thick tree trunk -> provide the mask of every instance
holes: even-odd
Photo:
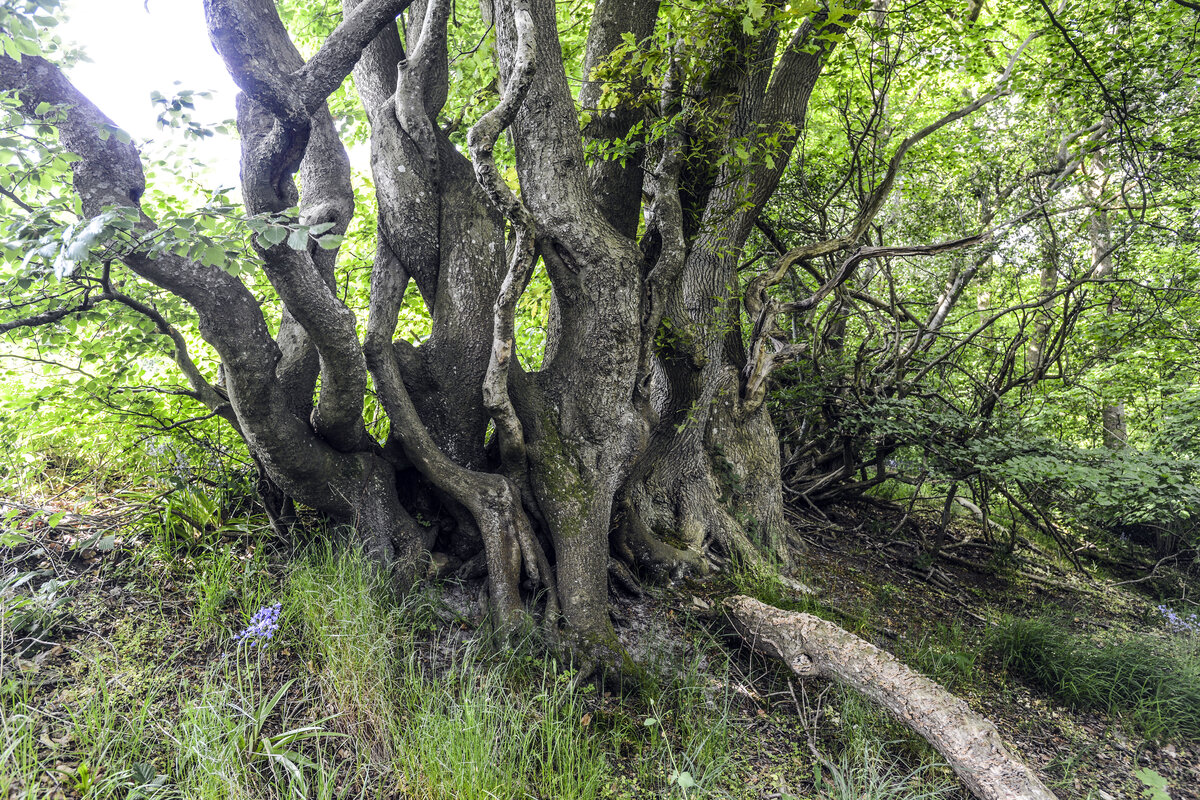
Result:
[[[850,687],[877,702],[935,747],[971,791],[982,800],[1054,800],[1055,796],[1026,764],[1006,749],[993,723],[971,710],[966,703],[871,644],[833,624],[812,615],[783,611],[743,595],[725,600],[725,608],[738,632],[749,645],[784,662],[797,676],[824,676]]]
[[[541,372],[532,376],[513,375],[511,386],[515,410],[526,439],[530,484],[553,544],[562,617],[576,644],[589,655],[618,669],[626,665],[608,614],[608,538],[614,495],[645,433],[632,401],[640,341],[638,311],[642,256],[632,240],[614,229],[591,199],[574,102],[564,72],[553,3],[546,0],[502,0],[494,6],[498,55],[506,83],[521,80],[521,66],[536,62],[525,98],[511,125],[522,197],[521,206],[509,205],[532,228],[554,288],[557,321]]]
[[[723,108],[725,144],[776,129],[782,143],[776,159],[748,166],[733,159],[717,170],[694,168],[712,154],[713,140],[700,137],[691,142],[696,151],[681,175],[678,234],[690,240],[680,249],[677,273],[650,289],[647,316],[654,327],[643,333],[654,345],[648,373],[638,378],[656,422],[651,448],[641,457],[619,502],[624,516],[618,543],[637,564],[653,574],[671,574],[681,566],[695,566],[708,545],[715,545],[727,559],[756,562],[764,549],[782,562],[787,560],[788,529],[783,516],[778,437],[760,396],[746,397],[744,375],[747,359],[742,337],[741,292],[736,268],[755,220],[778,184],[807,113],[808,100],[820,74],[829,40],[814,33],[827,23],[820,15],[796,30],[777,66],[774,61],[779,31],[772,27],[754,41],[731,29],[731,46],[716,57],[708,81],[721,98],[739,100]],[[673,232],[667,215],[655,214],[656,234],[669,255]],[[825,31],[851,24],[857,14],[851,13]],[[667,538],[657,545],[649,537]]]
[[[788,525],[784,522],[778,439],[765,406],[747,412],[738,396],[740,385],[736,372],[725,368],[722,375],[712,377],[698,398],[682,408],[664,409],[662,420],[621,494],[618,542],[619,553],[652,578],[677,577],[686,569],[704,571],[710,550],[716,549],[719,561],[755,565],[765,552],[781,564],[789,563]]]
[[[502,98],[469,132],[470,161],[453,145],[438,120],[448,92],[447,28],[452,0],[344,0],[342,21],[307,61],[294,46],[272,0],[203,0],[210,37],[237,84],[243,198],[255,224],[322,225],[321,234],[346,232],[355,209],[349,164],[326,100],[352,72],[370,123],[378,227],[366,332],[337,282],[337,254],[310,238],[256,236],[252,244],[275,295],[269,316],[241,279],[215,266],[137,246],[120,258],[133,273],[186,300],[223,364],[227,399],[193,367],[185,372],[197,398],[233,424],[263,472],[274,517],[284,523],[291,498],[352,529],[376,559],[397,566],[406,579],[421,573],[436,530],[461,558],[484,548],[494,609],[505,626],[524,613],[521,577],[531,579],[549,615],[598,661],[626,667],[608,615],[609,536],[618,494],[629,525],[617,543],[647,567],[681,561],[701,570],[710,543],[729,558],[756,559],[761,548],[785,556],[777,440],[761,398],[744,399],[737,261],[751,226],[786,165],[824,56],[855,13],[830,24],[822,11],[798,25],[788,46],[779,48],[780,23],[749,32],[731,22],[713,78],[690,88],[714,92],[714,125],[702,134],[681,130],[627,161],[587,165],[582,140],[622,136],[652,115],[642,99],[622,99],[581,132],[551,0],[496,0],[485,5],[494,25]],[[86,215],[117,205],[135,209],[146,188],[136,147],[98,133],[112,124],[45,60],[0,57],[0,84],[20,90],[25,113],[36,118],[42,102],[69,109],[57,125],[63,145],[82,157],[72,168]],[[515,368],[513,313],[538,256],[553,282],[554,319],[541,372],[526,376]],[[637,41],[657,29],[655,0],[599,0],[587,50],[584,101],[606,107],[591,71],[630,33]],[[695,186],[680,187],[683,157],[774,132],[785,145],[762,163],[701,170]],[[408,283],[415,283],[432,318],[432,336],[419,348],[397,337],[398,317]],[[519,199],[501,176],[491,152],[501,132],[509,131],[521,188]],[[403,504],[419,493],[426,508],[444,505],[457,528],[418,526]],[[706,100],[683,96],[677,64],[662,74],[663,111]],[[369,434],[362,410],[372,388],[391,425],[382,443]],[[652,353],[667,313],[682,338]],[[638,247],[637,231],[652,230],[658,247]],[[498,466],[483,445],[493,423]],[[643,189],[655,197],[643,216]],[[407,10],[403,43],[396,20]],[[282,320],[276,337],[267,318]]]

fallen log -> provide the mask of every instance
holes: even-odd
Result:
[[[966,786],[981,800],[1056,800],[1055,796],[1023,761],[1005,748],[994,725],[957,697],[868,642],[823,619],[807,614],[784,611],[742,595],[725,600],[726,613],[742,638],[755,649],[780,660],[799,676],[823,676],[852,688],[888,709],[903,723],[927,740],[946,760]]]

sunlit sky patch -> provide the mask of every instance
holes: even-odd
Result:
[[[237,90],[208,39],[200,0],[68,0],[63,5],[70,19],[57,30],[65,42],[82,46],[92,63],[79,63],[68,74],[77,87],[135,139],[151,139],[161,143],[173,134],[160,128],[156,121],[158,109],[151,103],[151,93],[156,90],[169,97],[184,89],[213,92],[210,100],[197,99],[194,121],[210,126],[235,117],[234,102]],[[196,158],[210,166],[212,184],[236,185],[239,146],[233,137],[212,137],[202,141],[181,139]]]

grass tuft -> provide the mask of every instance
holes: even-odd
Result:
[[[839,764],[827,764],[819,782],[829,800],[932,800],[947,797],[956,789],[953,783],[934,777],[927,766],[909,770],[889,760],[880,742],[865,743],[853,752],[844,752]]]
[[[1046,690],[1065,704],[1078,708],[1098,709],[1126,719],[1152,740],[1177,739],[1200,740],[1200,644],[1194,637],[1173,637],[1170,641],[1147,635],[1124,637],[1107,641],[1071,633],[1058,621],[1048,618],[1022,619],[1007,617],[988,633],[988,645],[1002,660],[1007,669]]]

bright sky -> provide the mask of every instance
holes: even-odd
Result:
[[[212,125],[235,116],[234,101],[237,90],[207,37],[201,0],[65,0],[64,7],[71,19],[57,29],[64,42],[81,45],[93,63],[81,63],[68,73],[73,83],[111,118],[136,139],[165,139],[169,135],[156,124],[157,111],[149,97],[154,89],[169,97],[182,89],[214,92],[211,100],[197,99],[193,119],[200,124]],[[217,137],[198,142],[190,139],[188,145],[194,155],[213,169],[213,184],[237,185],[238,144],[232,137]]]

